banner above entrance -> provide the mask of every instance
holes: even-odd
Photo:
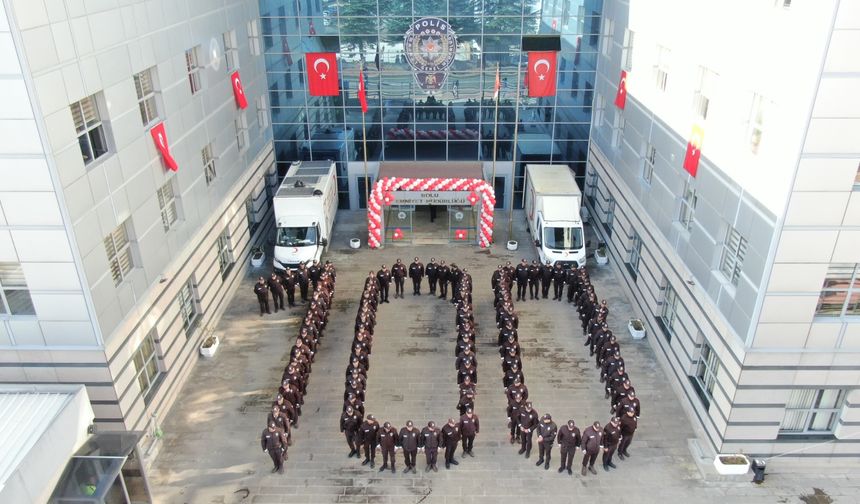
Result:
[[[391,205],[471,205],[469,198],[469,192],[459,191],[396,191],[392,193],[393,199]]]

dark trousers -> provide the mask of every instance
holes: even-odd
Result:
[[[454,458],[457,446],[456,441],[455,443],[446,445],[445,450],[445,462],[450,463]]]
[[[628,434],[621,439],[618,449],[619,453],[626,455],[629,447],[633,439],[634,434]]]
[[[583,457],[582,464],[583,467],[590,466],[588,467],[593,467],[596,460],[599,452],[590,453],[586,452]]]
[[[288,288],[286,291],[287,295],[287,301],[289,306],[295,306],[295,289],[294,287],[291,289]]]
[[[387,466],[393,469],[395,466],[395,450],[393,446],[389,449],[382,448],[381,453],[382,451],[383,465]],[[389,457],[390,459],[390,467],[389,464]]]
[[[537,281],[529,281],[529,289],[530,299],[534,299],[538,298],[539,292],[539,282]]]
[[[304,301],[308,301],[308,285],[306,282],[300,284],[300,291],[301,299]]]
[[[425,453],[426,461],[427,465],[435,466],[437,460],[438,448],[425,448]]]
[[[527,282],[517,282],[517,300],[523,299],[521,300],[525,301]]]
[[[437,278],[431,277],[428,276],[428,281],[430,293],[431,295],[435,295],[436,288],[437,282]]]
[[[530,457],[530,453],[532,446],[532,442],[533,430],[528,432],[521,432],[521,449],[525,449],[526,458]]]
[[[416,279],[412,278],[413,288],[413,293],[416,294],[420,294],[421,279],[420,278]]]
[[[388,299],[389,289],[389,285],[387,284],[380,283],[379,291],[380,301],[380,302],[389,300]]]
[[[575,289],[573,284],[569,284],[568,286],[567,299],[568,302],[572,302],[574,298]]]
[[[519,436],[520,434],[519,428],[518,424],[514,421],[513,420],[510,424],[510,434],[512,437],[515,436]]]
[[[283,467],[283,463],[284,459],[283,452],[280,448],[275,448],[268,451],[269,454],[274,464],[274,468],[279,470]]]
[[[550,442],[540,442],[539,445],[539,459],[544,460],[547,465],[549,464],[551,457],[551,453],[553,444]]]
[[[351,451],[359,451],[359,446],[357,442],[357,432],[351,431],[345,431],[346,440]]]
[[[576,448],[571,448],[567,449],[563,446],[561,446],[560,449],[561,463],[560,467],[570,469],[576,452]]]
[[[440,297],[443,298],[443,299],[447,297],[448,286],[448,282],[443,280],[439,280]]]
[[[617,443],[607,447],[602,456],[602,461],[604,466],[611,462],[614,454],[619,445]]]
[[[415,466],[417,453],[417,449],[415,450],[404,450],[404,462],[406,466],[411,468]]]
[[[260,313],[262,316],[265,312],[266,314],[271,313],[270,311],[268,298],[264,299],[262,299],[258,298],[258,300],[260,308]]]
[[[546,299],[547,298],[551,282],[552,281],[546,281],[542,282],[542,290],[541,288],[542,294],[542,298]]]
[[[558,281],[554,282],[554,299],[562,300],[562,294],[563,296],[564,285],[563,281]]]
[[[395,280],[394,278],[396,296],[398,295],[402,296],[404,291],[404,287],[405,279],[403,278],[399,278],[395,277]]]
[[[279,309],[284,311],[284,293],[282,292],[272,291],[272,295],[274,303],[274,308],[276,314]]]
[[[365,456],[365,459],[375,461],[375,455],[376,451],[375,446],[372,442],[367,442],[363,444]]]
[[[473,443],[476,435],[467,435],[469,436],[464,435],[462,438],[462,447],[464,453],[471,452],[473,448]]]

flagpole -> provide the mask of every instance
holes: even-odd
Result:
[[[494,119],[493,155],[492,162],[492,173],[490,183],[495,188],[496,159],[497,161],[497,141],[498,119],[498,112],[501,95],[501,89],[499,88],[496,92]],[[496,80],[494,80],[494,87],[496,81],[500,79],[499,73],[500,71],[500,63],[497,62],[497,69]]]
[[[367,159],[366,129],[365,118],[365,114],[362,109],[362,137],[363,155],[364,173],[365,195],[365,206],[369,211],[369,203],[370,199],[369,190],[369,183]],[[359,86],[364,85],[362,73],[360,69],[359,78]],[[366,94],[366,86],[364,86],[365,92]]]
[[[521,79],[519,75],[522,57],[521,53],[518,63],[517,72],[517,88],[515,100],[515,116],[514,129],[513,144],[511,152],[512,158],[512,170],[511,179],[513,183],[511,189],[511,196],[509,210],[508,237],[509,241],[513,239],[512,234],[512,226],[514,206],[514,192],[516,172],[516,160],[519,119],[519,104],[521,88],[520,90]]]

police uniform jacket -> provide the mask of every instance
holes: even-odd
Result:
[[[604,427],[603,436],[603,442],[604,446],[613,446],[617,444],[620,440],[621,432],[620,428],[609,423]]]
[[[449,447],[457,445],[461,438],[460,433],[460,428],[458,424],[452,426],[446,423],[441,429],[441,438],[442,444]]]
[[[471,418],[467,415],[462,415],[460,419],[459,424],[461,434],[465,437],[474,436],[479,432],[479,419],[477,415],[473,413]]]
[[[424,275],[425,269],[422,263],[418,262],[412,262],[409,266],[409,277],[413,279],[421,279]]]
[[[378,431],[378,442],[383,450],[394,450],[395,446],[397,446],[399,442],[398,437],[398,432],[393,426],[388,432],[383,428]]]
[[[525,432],[529,432],[535,429],[539,421],[539,416],[536,410],[528,411],[524,408],[520,410],[518,420],[518,424],[521,430]]]
[[[581,444],[583,451],[592,454],[598,453],[603,447],[602,437],[604,432],[596,429],[591,425],[582,432]]]
[[[429,427],[425,427],[421,432],[419,439],[419,447],[427,449],[437,449],[440,444],[440,433],[438,429],[430,430]]]
[[[275,431],[271,432],[266,427],[261,434],[261,448],[271,454],[274,450],[279,450],[287,447],[287,440],[283,431],[279,429],[275,429]]]
[[[377,438],[380,427],[377,422],[372,422],[365,420],[361,425],[359,431],[360,440],[363,444],[367,444],[376,445],[378,442]]]
[[[555,422],[551,421],[548,423],[541,421],[537,428],[537,435],[543,438],[542,443],[545,445],[552,445],[555,441],[558,430],[558,428]]]
[[[411,431],[405,427],[400,430],[399,437],[399,445],[406,451],[413,451],[417,450],[421,433],[419,430],[413,427]]]
[[[579,429],[575,426],[571,430],[566,423],[558,430],[557,441],[563,449],[574,449],[580,446],[582,438]]]

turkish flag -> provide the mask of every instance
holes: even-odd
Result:
[[[359,77],[358,90],[358,97],[361,107],[363,115],[367,113],[368,108],[366,90],[363,73],[360,69]]]
[[[683,167],[691,176],[695,177],[696,175],[702,147],[704,132],[700,126],[694,124],[687,146]]]
[[[403,237],[403,234],[401,229],[400,228],[396,228],[393,232],[392,237],[392,239],[396,239],[395,240],[404,238]]]
[[[528,80],[529,84],[528,93],[529,97],[537,97],[554,96],[556,92],[556,52],[552,51],[544,51],[534,52],[529,52],[528,61]]]
[[[475,205],[479,200],[479,198],[477,194],[473,191],[471,191],[468,196],[467,198],[471,205]]]
[[[336,53],[306,53],[306,63],[308,75],[309,94],[312,96],[337,96],[339,93]]]
[[[627,75],[626,71],[622,70],[621,73],[619,83],[615,100],[615,104],[619,109],[624,110],[626,102],[627,92],[626,86],[627,82]]]
[[[457,229],[455,230],[455,234],[454,236],[455,240],[466,240],[468,236],[468,234],[466,230],[462,229]]]
[[[239,71],[234,71],[231,75],[231,80],[235,99],[237,106],[241,109],[247,109],[248,104],[243,87],[241,81]]]
[[[171,171],[178,171],[178,165],[177,163],[170,153],[164,123],[160,122],[151,129],[150,132],[156,147],[161,154],[164,162]]]

